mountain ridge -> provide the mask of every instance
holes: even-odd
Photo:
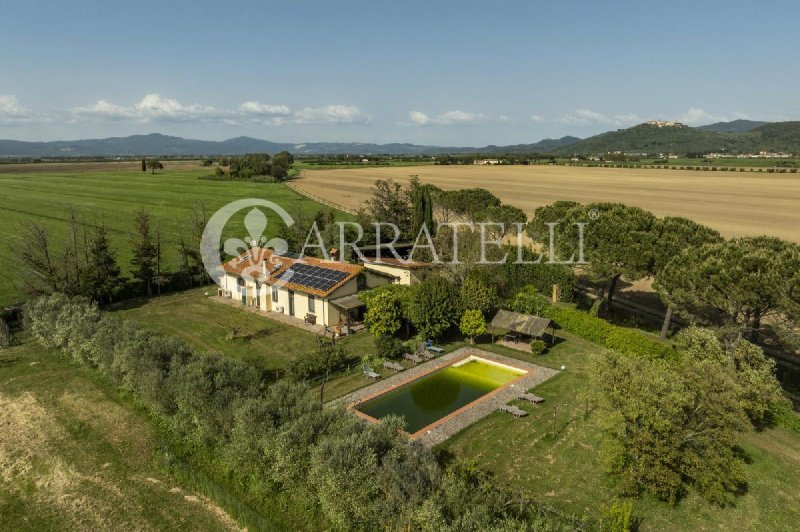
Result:
[[[276,153],[284,150],[296,154],[318,155],[333,154],[373,155],[381,154],[392,155],[412,155],[454,153],[500,153],[549,151],[580,141],[577,137],[567,136],[557,139],[544,139],[536,143],[509,146],[457,147],[422,145],[407,143],[388,143],[384,144],[366,143],[319,142],[294,143],[269,141],[246,136],[241,136],[219,141],[199,140],[154,133],[144,135],[63,141],[32,142],[0,139],[0,157],[77,157],[100,156],[144,156],[148,155],[169,156],[188,155],[201,156],[238,155],[257,152]]]
[[[646,123],[593,136],[573,144],[556,149],[553,153],[563,155],[582,155],[599,154],[612,152],[657,154],[695,154],[713,152],[748,153],[764,151],[800,153],[800,121],[768,123],[745,131],[735,132],[723,132],[688,126],[678,123],[668,126]]]
[[[800,121],[780,122],[763,122],[738,120],[693,127],[670,121],[653,121],[599,134],[583,139],[571,135],[556,139],[546,138],[531,144],[491,145],[480,147],[463,147],[424,145],[409,143],[307,142],[303,143],[276,142],[243,136],[217,141],[190,139],[158,133],[68,141],[33,142],[0,139],[0,157],[75,157],[206,156],[239,155],[246,153],[276,153],[285,150],[297,155],[321,155],[344,154],[363,156],[386,155],[404,155],[471,154],[492,155],[534,153],[551,153],[555,155],[584,155],[616,152],[657,154],[662,153],[691,154],[710,152],[743,152],[776,151],[800,153]]]

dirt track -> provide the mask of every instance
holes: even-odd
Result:
[[[299,189],[347,208],[358,208],[368,196],[376,179],[389,178],[403,182],[413,175],[418,175],[422,181],[447,189],[481,187],[489,189],[503,201],[523,209],[531,216],[536,207],[558,200],[574,200],[582,202],[613,201],[639,206],[661,216],[668,215],[684,216],[717,229],[726,237],[749,236],[767,234],[800,243],[800,174],[774,174],[755,172],[723,172],[647,169],[624,169],[548,166],[515,166],[495,167],[473,166],[422,166],[418,167],[386,167],[304,171],[302,177],[294,182]]]

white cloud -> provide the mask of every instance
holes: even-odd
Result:
[[[429,124],[431,120],[429,116],[419,111],[411,111],[409,114],[409,118],[413,124],[423,126]]]
[[[245,101],[239,107],[239,111],[246,114],[277,116],[288,116],[291,114],[291,110],[288,106],[282,105],[278,105],[262,104],[257,101]]]
[[[74,119],[95,118],[102,118],[112,120],[137,118],[135,110],[131,107],[120,106],[102,99],[95,102],[97,103],[71,109]]]
[[[276,104],[267,104],[254,100],[245,101],[234,109],[221,109],[199,104],[184,104],[177,100],[152,93],[130,106],[119,105],[105,100],[99,100],[93,104],[68,110],[71,121],[100,120],[130,120],[139,122],[162,121],[184,122],[197,121],[211,121],[233,126],[249,123],[270,126],[279,126],[291,122],[299,124],[348,124],[369,122],[370,117],[364,114],[358,107],[350,105],[331,105],[320,107],[306,107],[294,113],[289,106]]]
[[[692,107],[678,119],[681,122],[691,125],[702,125],[711,123],[728,121],[727,117],[715,116],[705,111],[704,109]]]
[[[545,122],[545,118],[543,116],[536,114],[534,114],[530,116],[530,120],[535,123],[541,123]]]
[[[122,106],[102,99],[91,105],[70,109],[73,121],[88,120],[133,120],[142,122],[157,121],[165,121],[184,122],[202,120],[220,121],[232,118],[234,113],[199,104],[193,104],[185,105],[175,99],[164,97],[156,93],[152,93],[147,95],[138,102],[130,106]]]
[[[478,113],[471,113],[458,110],[448,111],[436,116],[430,116],[420,111],[413,110],[409,112],[410,125],[423,126],[433,125],[442,126],[470,125],[490,121],[508,122],[512,119],[504,115],[494,118]]]
[[[293,121],[298,124],[345,124],[364,123],[369,121],[370,117],[366,116],[358,107],[351,105],[328,105],[321,107],[306,107],[298,111],[293,114]]]
[[[597,112],[587,109],[578,109],[571,113],[562,115],[556,119],[556,122],[564,124],[581,126],[592,125],[629,126],[645,121],[634,113],[609,115]]]
[[[26,124],[43,123],[51,121],[49,117],[38,114],[20,105],[18,99],[13,95],[0,95],[0,125]]]

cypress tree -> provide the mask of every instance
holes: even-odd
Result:
[[[101,302],[106,301],[111,302],[114,291],[120,283],[120,269],[113,250],[111,249],[106,228],[102,224],[96,231],[89,244],[89,260],[87,277],[89,282],[89,296]]]

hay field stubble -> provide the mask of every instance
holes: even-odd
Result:
[[[555,166],[419,166],[415,167],[389,167],[324,170],[304,170],[300,178],[294,182],[298,189],[320,197],[347,208],[359,208],[368,197],[375,180],[390,178],[404,183],[413,175],[418,175],[422,181],[447,190],[476,187],[488,188],[504,202],[524,209],[531,217],[535,208],[559,200],[620,202],[645,208],[660,216],[683,216],[715,228],[726,237],[769,235],[800,243],[800,174],[781,174],[754,172],[723,172],[656,169],[598,168]]]

